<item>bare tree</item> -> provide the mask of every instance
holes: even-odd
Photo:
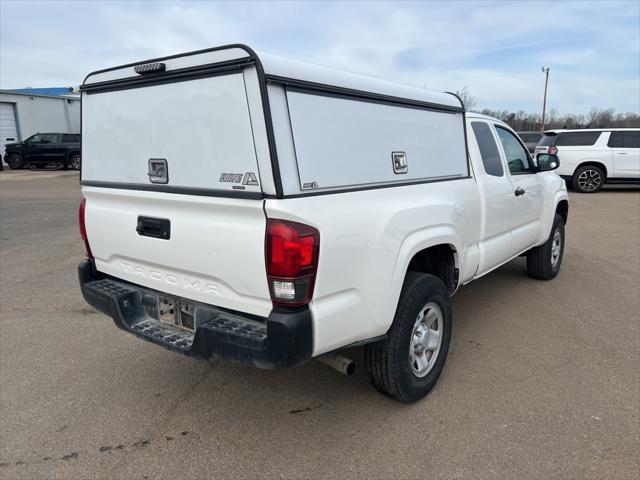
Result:
[[[592,107],[586,115],[586,119],[585,120],[587,125],[589,126],[593,126],[596,122],[599,115],[600,111],[597,107]]]
[[[471,95],[467,86],[463,86],[462,90],[456,90],[456,94],[461,100],[464,106],[467,111],[471,111],[475,107],[476,103],[475,98]]]
[[[631,112],[616,114],[614,108],[602,109],[593,106],[587,114],[560,114],[557,109],[553,108],[547,112],[547,118],[545,122],[545,129],[580,128],[596,127],[603,128],[640,127],[640,114]],[[541,126],[541,118],[539,114],[527,113],[523,111],[511,112],[507,110],[495,110],[483,108],[480,113],[497,118],[508,124],[517,131],[538,131]]]

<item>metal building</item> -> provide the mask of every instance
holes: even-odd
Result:
[[[0,154],[4,155],[4,143],[23,141],[35,133],[42,132],[69,133],[80,133],[80,99],[72,95],[64,96],[54,96],[4,90],[0,90]]]

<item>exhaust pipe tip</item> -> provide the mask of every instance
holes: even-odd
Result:
[[[349,363],[346,369],[346,375],[350,376],[354,374],[355,372],[356,365],[354,361],[349,360]]]
[[[335,354],[326,354],[318,357],[316,359],[328,366],[345,375],[350,376],[355,372],[356,365],[354,361],[345,357],[341,355]]]

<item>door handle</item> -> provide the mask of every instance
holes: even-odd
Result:
[[[166,219],[139,216],[137,221],[136,230],[139,235],[168,240],[170,239],[170,221]]]
[[[627,152],[615,152],[619,155],[626,155],[629,153]]]
[[[519,187],[515,189],[515,196],[520,196],[525,194],[526,192],[523,188]]]

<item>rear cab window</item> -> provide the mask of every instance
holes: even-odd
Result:
[[[484,122],[478,122],[476,121],[471,123],[471,124],[480,152],[485,172],[489,175],[500,177],[502,177],[504,172],[499,152],[493,135],[488,124]]]

